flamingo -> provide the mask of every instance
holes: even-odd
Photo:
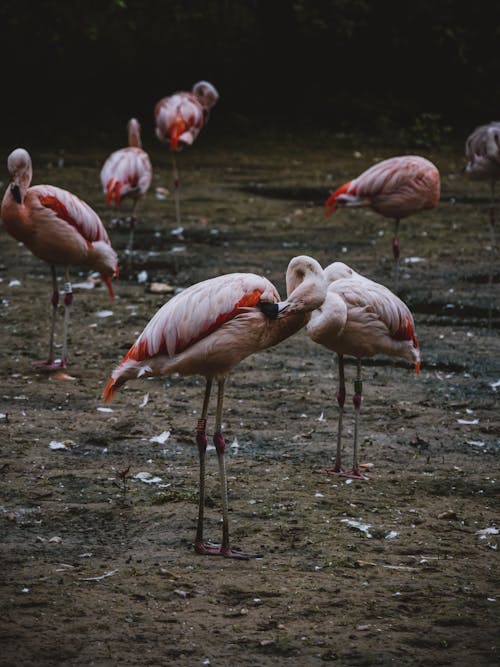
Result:
[[[257,556],[230,549],[229,537],[227,487],[224,456],[225,444],[222,432],[222,418],[225,381],[231,370],[245,357],[275,345],[295,333],[306,324],[311,311],[321,305],[326,293],[326,284],[321,266],[310,256],[297,256],[290,261],[286,273],[287,299],[282,302],[274,285],[266,278],[250,273],[230,273],[198,283],[177,294],[155,314],[113,373],[103,392],[106,403],[126,381],[133,378],[170,375],[174,373],[205,376],[206,384],[201,414],[196,427],[196,440],[199,457],[199,503],[197,528],[194,549],[200,554],[246,559]],[[205,480],[206,424],[212,384],[215,379],[218,389],[213,440],[218,458],[223,517],[221,546],[207,543],[203,540]]]
[[[23,148],[16,148],[8,157],[7,166],[12,179],[4,195],[1,207],[1,218],[8,233],[27,247],[35,256],[50,264],[52,276],[52,314],[48,360],[40,364],[50,369],[67,367],[67,346],[69,319],[72,302],[72,288],[69,276],[69,265],[80,265],[99,272],[109,291],[110,297],[114,297],[111,279],[118,276],[117,256],[110,243],[108,235],[100,219],[90,206],[68,191],[51,185],[30,186],[32,178],[32,164],[30,154]],[[62,355],[60,360],[54,359],[54,336],[55,320],[59,297],[55,267],[58,263],[66,266],[65,296],[64,301],[65,308]]]
[[[421,210],[434,208],[438,203],[440,195],[440,178],[439,171],[433,163],[423,157],[410,155],[389,158],[374,165],[359,176],[338,188],[325,202],[326,212],[329,216],[339,207],[369,207],[383,216],[395,219],[395,231],[392,243],[395,271],[396,292],[399,284],[399,259],[400,255],[399,230],[400,220]]]
[[[130,233],[128,245],[129,254],[132,254],[134,231],[136,222],[135,215],[135,210],[139,200],[145,195],[151,185],[152,177],[152,167],[150,159],[146,151],[142,148],[140,124],[137,119],[131,118],[127,125],[129,146],[113,152],[106,160],[102,168],[100,175],[103,190],[106,195],[106,204],[107,208],[114,200],[116,208],[120,208],[121,200],[126,197],[133,199],[130,220]]]
[[[154,115],[156,126],[156,135],[161,142],[168,141],[172,160],[174,179],[174,191],[176,211],[176,222],[179,227],[181,223],[180,208],[180,184],[175,154],[184,147],[191,146],[202,128],[207,122],[211,108],[215,105],[219,98],[219,93],[213,85],[206,81],[200,81],[195,84],[190,92],[181,91],[159,100],[155,106]]]
[[[339,387],[337,397],[339,409],[336,457],[334,467],[326,472],[365,480],[359,469],[357,453],[358,437],[358,427],[362,396],[361,359],[379,354],[402,358],[414,364],[418,375],[420,367],[420,354],[412,315],[406,304],[387,288],[359,274],[342,262],[334,262],[323,271],[328,285],[327,294],[321,307],[313,311],[305,329],[312,340],[337,353],[339,372]],[[356,357],[357,371],[353,399],[355,414],[353,465],[351,472],[343,472],[341,465],[342,424],[346,394],[344,367],[344,354]]]
[[[489,220],[492,246],[493,250],[496,246],[495,237],[496,212],[495,214],[495,183],[500,177],[500,122],[493,122],[480,126],[475,129],[466,140],[465,151],[467,162],[465,168],[465,172],[471,179],[482,180],[489,180],[490,184],[491,200],[491,205],[489,211]]]

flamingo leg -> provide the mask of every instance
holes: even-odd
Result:
[[[51,264],[52,284],[52,297],[51,301],[52,305],[52,311],[50,328],[49,351],[48,365],[53,364],[54,358],[54,343],[55,323],[59,298],[59,292],[57,284],[57,280],[55,266]]]
[[[341,463],[342,441],[342,433],[343,423],[344,407],[346,395],[344,365],[344,358],[342,354],[338,354],[339,386],[337,396],[337,401],[339,409],[338,424],[337,441],[335,461],[333,468],[321,469],[319,472],[335,475],[343,475]]]
[[[491,184],[491,205],[489,211],[490,238],[491,240],[492,250],[495,251],[496,249],[496,235],[495,231],[496,223],[496,215],[495,192],[495,181],[496,180],[492,179]]]
[[[339,381],[339,388],[337,396],[337,400],[339,408],[337,442],[336,455],[334,469],[334,473],[339,473],[342,471],[341,464],[342,437],[343,418],[345,400],[346,394],[345,383],[344,362],[343,355],[339,354],[338,357]]]
[[[55,324],[59,299],[59,292],[57,284],[57,280],[55,266],[51,264],[52,288],[52,295],[51,299],[52,309],[49,338],[49,354],[47,362],[33,362],[33,366],[45,367],[50,370],[50,369],[59,368],[59,364],[54,363],[55,358],[54,351],[54,344]]]
[[[491,328],[492,316],[492,310],[495,300],[493,290],[493,277],[496,264],[496,254],[497,250],[496,245],[496,216],[495,193],[495,180],[491,179],[491,205],[489,211],[489,219],[490,237],[491,249],[493,261],[490,265],[488,279],[489,302],[488,317],[488,328]]]
[[[392,243],[394,262],[395,278],[395,291],[397,292],[399,288],[399,269],[400,253],[399,230],[399,226],[400,220],[396,218],[395,223],[395,228],[394,235]]]
[[[345,473],[345,475],[351,478],[364,480],[368,478],[360,473],[358,459],[358,455],[357,451],[358,447],[358,431],[360,411],[362,399],[361,361],[358,357],[357,362],[357,370],[356,379],[354,385],[354,389],[353,402],[355,410],[354,435],[353,454],[353,465],[352,469],[349,473]]]
[[[207,378],[201,417],[198,421],[196,432],[196,442],[198,447],[199,457],[199,496],[198,519],[195,543],[195,552],[202,554],[212,553],[213,545],[204,544],[203,539],[204,510],[205,498],[205,464],[207,443],[206,428],[207,416],[212,384],[212,380]]]
[[[259,555],[241,552],[232,550],[229,545],[229,525],[228,512],[227,479],[225,465],[225,442],[222,433],[222,418],[224,391],[225,380],[219,380],[218,385],[217,405],[216,414],[215,429],[213,439],[217,454],[219,467],[223,519],[222,534],[222,541],[220,546],[203,543],[201,538],[201,534],[197,533],[196,552],[209,555],[220,555],[226,558],[230,558],[246,560],[252,558],[259,557]]]
[[[170,151],[172,160],[173,173],[174,179],[174,195],[176,215],[176,222],[177,226],[181,226],[180,200],[180,183],[178,169],[174,151]]]
[[[132,263],[132,258],[134,239],[134,235],[136,223],[135,210],[139,199],[134,199],[134,201],[129,219],[130,223],[130,229],[128,242],[127,246],[128,262],[128,266],[130,270]]]
[[[66,281],[64,287],[65,292],[64,301],[65,308],[63,330],[63,342],[62,355],[60,367],[65,368],[67,367],[68,348],[68,334],[72,303],[73,299],[72,286],[69,277],[69,271],[66,266]]]

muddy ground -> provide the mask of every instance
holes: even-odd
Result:
[[[98,178],[103,159],[116,145],[76,152],[33,151],[34,183],[49,182],[71,190],[92,204],[108,227],[123,267],[113,303],[102,286],[75,289],[71,328],[69,380],[33,369],[31,361],[47,356],[50,288],[49,268],[0,230],[0,276],[2,331],[0,429],[1,465],[1,665],[175,665],[182,666],[355,665],[496,665],[499,659],[498,506],[500,421],[499,265],[491,246],[487,220],[489,185],[464,180],[461,148],[422,153],[437,163],[443,179],[440,207],[404,221],[400,228],[403,268],[402,295],[414,311],[423,360],[418,378],[408,365],[382,357],[365,364],[361,432],[361,460],[372,465],[367,482],[346,480],[317,472],[333,460],[337,421],[336,392],[337,370],[334,355],[309,341],[303,331],[278,347],[243,361],[227,384],[224,428],[228,445],[230,527],[233,546],[263,554],[261,558],[244,562],[197,556],[192,549],[197,511],[198,462],[193,435],[203,396],[203,378],[175,378],[130,382],[105,412],[99,395],[113,368],[166,297],[147,291],[151,280],[180,288],[224,272],[249,271],[266,274],[284,292],[284,272],[291,256],[308,253],[325,265],[338,258],[391,288],[391,223],[367,210],[341,211],[326,220],[321,206],[330,190],[383,157],[405,152],[404,147],[377,149],[331,137],[282,136],[279,141],[211,141],[208,127],[193,147],[179,156],[183,235],[177,235],[173,198],[157,199],[155,188],[171,188],[171,160],[152,137],[144,137],[155,167],[154,186],[138,210],[139,223],[131,270],[124,253],[128,231],[110,223],[116,214],[105,209]],[[207,539],[220,540],[220,508],[216,459],[213,450],[208,458]],[[344,460],[351,458],[353,415],[349,399],[345,421]],[[118,473],[130,467],[127,489],[121,487]],[[85,282],[86,272],[73,271],[73,283]],[[347,365],[349,393],[356,368]],[[137,282],[141,271],[147,271],[147,282]],[[135,476],[149,472],[148,483]],[[61,341],[62,316],[56,334]]]

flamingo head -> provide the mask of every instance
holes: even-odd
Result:
[[[332,214],[336,210],[339,198],[342,194],[346,193],[351,183],[352,182],[348,182],[343,185],[339,187],[336,191],[331,194],[324,204],[325,208],[325,214],[328,216]]]
[[[210,83],[206,81],[199,81],[192,87],[192,92],[198,99],[205,110],[208,111],[216,104],[219,98],[219,94],[216,88]]]

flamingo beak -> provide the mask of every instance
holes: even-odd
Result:
[[[278,303],[263,302],[261,301],[257,304],[262,313],[270,319],[277,319],[279,312],[279,307]]]
[[[277,302],[279,303],[259,302],[258,306],[263,313],[270,319],[278,319],[284,317],[288,314],[288,310],[291,304],[287,301]]]
[[[328,216],[332,214],[335,211],[336,207],[336,193],[333,193],[326,201],[324,205],[325,209],[325,215]]]
[[[11,187],[12,196],[17,203],[20,204],[22,203],[21,192],[19,187],[17,184],[13,184]]]

